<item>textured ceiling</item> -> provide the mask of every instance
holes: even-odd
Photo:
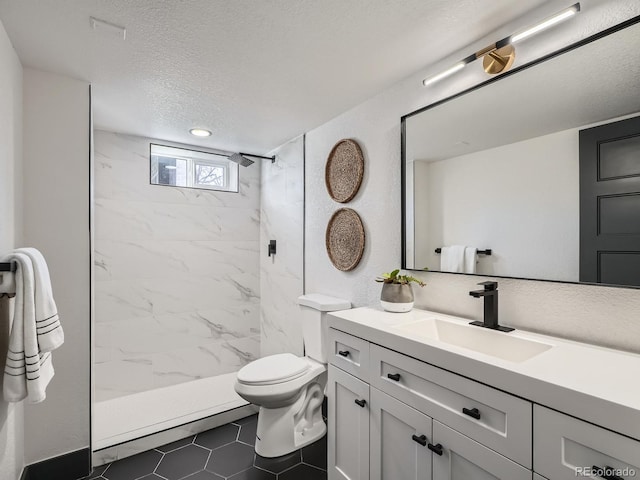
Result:
[[[90,81],[93,87],[94,122],[97,128],[219,148],[264,153],[342,113],[394,83],[461,48],[548,0],[281,0],[0,0],[0,18],[24,66],[32,67]],[[90,15],[127,28],[127,41],[90,29]],[[186,132],[196,126],[213,130],[213,137],[198,141]]]

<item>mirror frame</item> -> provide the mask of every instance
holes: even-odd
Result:
[[[406,119],[429,110],[491,84],[557,57],[632,26],[640,22],[640,14],[618,24],[596,33],[579,41],[566,46],[549,54],[543,56],[531,62],[514,68],[506,72],[440,100],[420,108],[401,117],[401,213],[402,217],[401,240],[402,244],[401,257],[401,268],[405,270],[420,272],[425,270],[411,268],[407,268],[406,264],[407,254],[407,226],[406,217],[407,211],[406,160]],[[440,273],[481,277],[500,278],[537,281],[566,284],[602,286],[631,289],[640,289],[640,285],[636,286],[572,281],[536,279],[524,277],[491,275],[487,274],[477,274],[453,272],[441,272],[434,269],[433,273]]]

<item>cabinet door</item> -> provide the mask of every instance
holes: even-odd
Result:
[[[432,475],[431,451],[426,447],[432,440],[432,419],[425,415],[376,389],[371,387],[370,437],[371,480],[430,480]]]
[[[369,385],[330,364],[328,371],[328,480],[369,480]]]
[[[441,446],[440,453],[433,453],[433,480],[532,480],[532,472],[490,449],[434,420],[433,425],[433,435],[436,446]]]
[[[534,413],[534,469],[541,474],[554,480],[571,480],[577,477],[609,478],[619,478],[625,480],[636,478],[640,470],[640,442],[591,424],[535,404]],[[605,470],[598,477],[598,469]]]

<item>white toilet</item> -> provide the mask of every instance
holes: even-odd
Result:
[[[352,307],[348,301],[318,294],[308,294],[298,298],[305,351],[305,358],[288,353],[272,355],[253,361],[238,371],[234,390],[244,399],[260,407],[258,417],[255,451],[261,456],[270,458],[285,455],[303,447],[321,438],[326,432],[326,426],[323,420],[321,411],[327,379],[326,367],[327,359],[326,347],[328,330],[326,316],[326,312],[348,309]]]

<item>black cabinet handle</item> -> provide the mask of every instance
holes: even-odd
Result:
[[[412,435],[412,439],[416,442],[423,446],[426,446],[427,442],[427,437],[424,435],[416,436],[418,435]]]
[[[478,409],[479,408],[468,409],[463,407],[462,412],[465,414],[475,419],[479,420],[481,417],[481,415]]]
[[[355,403],[361,407],[364,408],[366,404],[366,400],[362,399],[355,399]]]
[[[594,474],[606,480],[625,480],[621,477],[616,475],[606,475],[607,472],[613,472],[615,469],[609,466],[605,466],[604,468],[601,468],[595,465],[591,467]]]
[[[348,351],[338,351],[338,354],[343,357],[346,357],[350,355],[350,352]]]
[[[430,443],[427,446],[428,449],[440,456],[444,455],[443,454],[443,449],[442,445],[438,443],[439,444],[434,445]]]
[[[400,379],[400,374],[396,373],[394,374],[388,374],[387,377],[392,380],[397,381],[401,380]]]

